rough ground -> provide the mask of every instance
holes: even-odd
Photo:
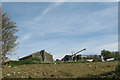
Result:
[[[34,64],[22,65],[9,68],[4,68],[2,69],[3,73],[3,77],[6,78],[30,78],[28,77],[35,78],[79,78],[90,77],[91,75],[94,76],[99,75],[104,73],[108,73],[115,70],[115,68],[118,63],[119,62],[115,61],[113,62],[99,62],[83,63],[75,63],[59,64]]]

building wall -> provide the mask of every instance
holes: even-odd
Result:
[[[53,56],[48,53],[45,52],[44,57],[45,57],[45,61],[44,62],[48,63],[53,62]]]
[[[41,62],[45,62],[43,60],[40,52],[37,52],[33,54],[32,57],[36,57],[40,58]]]

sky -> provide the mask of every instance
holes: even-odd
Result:
[[[2,2],[118,2],[120,0],[2,0]]]
[[[60,59],[64,57],[66,55],[70,55],[84,48],[88,50],[81,52],[82,55],[86,55],[95,54],[99,55],[103,49],[109,50],[112,51],[118,51],[118,3],[116,2],[3,2],[2,5],[3,12],[7,12],[9,16],[10,16],[12,21],[16,22],[17,28],[18,26],[19,31],[15,34],[19,36],[19,37],[17,41],[19,44],[15,50],[14,51],[12,56],[7,56],[11,59],[15,60],[22,57],[41,50],[43,49],[47,52],[51,54],[52,54],[54,59]]]

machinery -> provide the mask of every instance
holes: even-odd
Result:
[[[87,49],[85,48],[75,53],[70,57],[72,57],[77,54]]]

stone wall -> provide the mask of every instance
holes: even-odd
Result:
[[[43,62],[48,63],[54,62],[53,61],[53,56],[48,53],[45,52],[44,57],[45,57],[45,61]]]

